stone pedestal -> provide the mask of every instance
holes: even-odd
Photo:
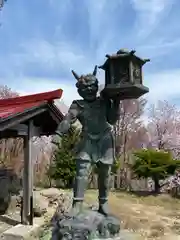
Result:
[[[120,223],[118,219],[114,216],[113,215],[105,216],[92,209],[85,209],[73,215],[71,214],[65,214],[60,217],[56,223],[56,224],[53,230],[52,236],[52,240],[77,240],[108,239],[122,239],[120,238],[119,237],[120,227]]]

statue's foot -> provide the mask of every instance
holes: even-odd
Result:
[[[110,215],[109,214],[109,210],[108,203],[107,201],[102,203],[100,201],[99,206],[98,212],[106,216]]]
[[[79,202],[73,202],[73,206],[72,207],[68,213],[68,215],[72,217],[77,215],[78,213],[82,211],[82,206],[83,202],[81,201],[77,201]]]

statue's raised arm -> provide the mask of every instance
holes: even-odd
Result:
[[[55,134],[60,135],[58,136],[62,137],[62,135],[67,133],[73,123],[74,124],[76,121],[79,113],[79,109],[77,104],[76,101],[73,101],[69,109],[67,114],[65,116],[63,120],[59,125],[56,131],[55,130]]]

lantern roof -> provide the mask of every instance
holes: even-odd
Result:
[[[135,53],[137,51],[133,50],[129,51],[125,49],[120,49],[116,54],[112,54],[112,55],[107,54],[106,57],[107,59],[103,65],[99,66],[99,68],[103,69],[104,71],[109,63],[109,60],[126,59],[133,60],[139,63],[139,65],[143,66],[145,63],[150,61],[150,59],[143,59],[139,57],[136,56]]]

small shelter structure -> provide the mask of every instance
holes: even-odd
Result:
[[[22,223],[26,225],[28,224],[33,225],[33,170],[32,147],[32,143],[31,139],[35,136],[39,137],[52,135],[55,131],[58,125],[63,119],[63,115],[61,111],[56,106],[54,101],[61,98],[63,90],[59,89],[54,91],[12,98],[0,100],[0,139],[22,137],[24,141],[24,160],[23,183],[23,190],[22,213]]]

